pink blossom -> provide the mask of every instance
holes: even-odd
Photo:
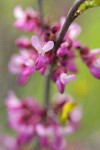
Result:
[[[10,61],[8,65],[10,72],[12,72],[14,74],[19,74],[22,70],[23,61],[19,55],[16,54],[12,56]]]
[[[45,44],[44,45],[44,46],[41,45],[39,41],[39,38],[37,36],[33,36],[32,39],[32,44],[33,46],[37,51],[39,55],[36,60],[35,63],[35,69],[38,70],[39,70],[45,67],[47,60],[46,62],[46,58],[45,53],[49,52],[54,46],[54,45],[53,41],[49,41]]]
[[[34,50],[30,40],[26,37],[23,36],[21,37],[16,40],[16,45],[21,49],[29,49],[27,50],[31,49]]]
[[[66,73],[62,73],[60,76],[60,81],[61,79],[62,84],[66,85],[66,84],[75,80],[76,80],[76,76],[74,75],[67,75]]]
[[[38,70],[39,70],[45,67],[46,63],[46,58],[44,56],[41,56],[37,57],[37,58],[35,62],[35,69]]]
[[[40,30],[40,25],[39,18],[39,14],[33,10],[31,9],[33,8],[29,8],[24,11],[21,6],[17,6],[14,10],[14,15],[16,19],[15,25],[16,27],[17,28],[21,30],[25,30],[29,32],[34,31],[38,32],[37,31],[37,29],[39,34]]]
[[[60,77],[59,76],[56,82],[58,89],[60,93],[63,93],[65,88],[65,85],[68,84],[68,83],[73,81],[76,80],[76,76],[74,75],[67,75],[66,73],[62,73],[61,72]]]
[[[97,57],[98,54],[100,54],[100,49],[94,49],[96,50],[92,50],[90,53],[90,56],[94,56],[94,58],[89,66],[89,69],[93,76],[97,78],[98,79],[100,79],[100,58]]]
[[[56,96],[56,100],[54,104],[50,106],[50,109],[42,108],[31,98],[25,98],[21,100],[18,99],[12,91],[11,91],[6,99],[6,104],[8,111],[8,119],[10,127],[18,133],[17,144],[19,145],[27,143],[31,141],[33,137],[38,137],[39,142],[41,143],[42,147],[46,147],[51,148],[55,150],[58,146],[64,148],[65,144],[63,143],[64,139],[64,137],[74,132],[80,120],[81,116],[80,109],[77,107],[71,111],[68,115],[68,117],[65,122],[67,122],[68,123],[63,126],[61,123],[59,119],[59,115],[61,114],[63,107],[66,104],[73,103],[73,99],[68,95],[59,95],[58,98]],[[59,141],[59,144],[56,143]]]
[[[34,65],[34,60],[36,56],[35,57],[33,52],[33,54],[30,52],[26,50],[21,50],[23,51],[19,51],[21,52],[17,55],[13,55],[9,63],[9,69],[12,73],[16,74],[20,74],[28,67],[33,67]]]
[[[41,45],[39,41],[39,38],[37,36],[33,36],[32,39],[32,43],[33,47],[37,50],[39,54],[43,55],[47,52],[51,50],[52,50],[52,49],[54,46],[54,42],[53,41],[49,41],[45,44],[44,45],[44,46]]]
[[[21,50],[19,54],[13,55],[8,65],[10,72],[14,73],[12,74],[17,74],[19,75],[19,79],[18,80],[21,85],[25,84],[28,80],[30,75],[34,73],[35,71],[34,64],[37,57],[37,55],[33,52],[35,51],[28,51],[24,49],[22,50]]]
[[[73,57],[74,55],[74,53],[71,48],[72,48],[72,43],[71,45],[72,41],[70,40],[67,41],[61,44],[60,48],[57,50],[57,56],[60,57],[66,56]]]
[[[91,65],[89,68],[91,73],[92,73],[92,75],[98,79],[100,79],[100,67],[99,67],[95,65]]]

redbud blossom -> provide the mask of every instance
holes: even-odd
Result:
[[[34,48],[35,48],[39,55],[36,60],[35,63],[35,69],[38,70],[39,70],[45,67],[46,63],[46,56],[44,56],[45,54],[46,53],[51,50],[54,46],[54,42],[53,41],[49,41],[45,44],[42,46],[39,41],[39,38],[37,36],[33,36],[32,39],[32,44]]]

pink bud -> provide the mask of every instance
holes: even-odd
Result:
[[[92,73],[92,75],[98,79],[100,79],[100,68],[99,68],[94,65],[95,66],[91,66],[90,68],[90,72]]]
[[[59,92],[62,93],[63,93],[65,88],[65,85],[63,84],[62,83],[58,78],[56,82]]]
[[[51,30],[54,35],[58,30],[58,27],[56,26],[52,26]]]
[[[46,58],[44,56],[41,56],[37,57],[37,58],[35,62],[35,69],[38,70],[43,69],[41,68],[45,67],[46,63]]]

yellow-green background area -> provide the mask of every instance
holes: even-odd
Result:
[[[28,6],[35,8],[33,9],[37,9],[37,1],[35,0],[26,1],[22,0],[0,0],[0,128],[1,132],[4,131],[9,131],[6,124],[7,121],[6,117],[6,113],[4,104],[4,100],[6,96],[9,89],[13,89],[18,97],[32,96],[36,98],[39,102],[43,103],[43,99],[44,91],[43,92],[44,84],[44,78],[39,75],[38,73],[34,74],[29,82],[26,86],[22,87],[19,86],[16,81],[16,77],[13,75],[11,75],[7,69],[7,64],[9,61],[12,54],[18,52],[18,48],[16,47],[14,43],[16,38],[20,36],[21,35],[28,35],[30,39],[31,36],[25,32],[19,31],[18,30],[14,28],[13,23],[14,23],[13,10],[16,5],[21,5],[24,9]],[[72,95],[77,102],[81,105],[82,105],[83,111],[83,119],[82,119],[80,128],[72,137],[71,135],[71,140],[79,140],[90,141],[91,145],[96,145],[95,149],[99,147],[97,143],[100,143],[100,91],[100,81],[94,78],[89,72],[86,66],[82,63],[80,59],[78,59],[77,64],[79,68],[79,72],[77,76],[77,79],[74,83],[70,83],[66,88],[66,93],[68,93]],[[77,22],[81,25],[82,29],[82,33],[81,34],[78,38],[81,42],[88,46],[92,49],[100,47],[100,7],[98,7],[87,11],[79,17],[76,21]],[[57,20],[58,21],[61,15],[66,15],[70,6],[73,1],[69,0],[44,0],[44,14],[51,17],[52,22],[53,22]],[[51,97],[52,97],[58,93],[57,89],[54,83],[52,86]]]

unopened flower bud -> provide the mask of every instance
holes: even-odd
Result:
[[[41,56],[37,57],[37,58],[35,62],[35,69],[38,70],[42,69],[44,66],[45,68],[46,60],[44,56]]]
[[[58,27],[56,26],[52,26],[51,30],[54,35],[58,30]]]

